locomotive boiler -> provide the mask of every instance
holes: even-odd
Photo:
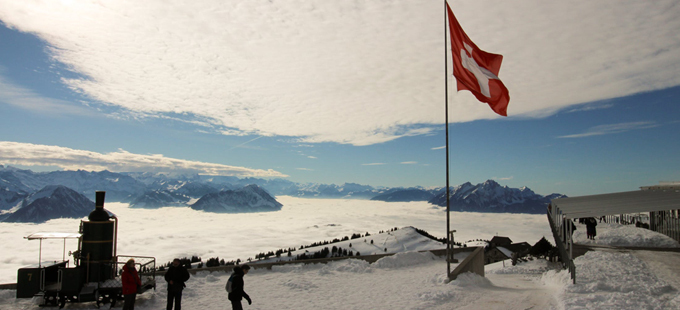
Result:
[[[120,276],[121,268],[129,258],[134,258],[142,283],[138,294],[155,287],[155,257],[119,255],[117,249],[118,218],[104,209],[105,191],[96,191],[96,197],[95,208],[89,215],[87,220],[81,220],[79,233],[40,233],[29,235],[25,239],[41,241],[40,257],[38,264],[24,267],[18,270],[17,285],[17,298],[39,298],[42,304],[63,308],[66,302],[85,302],[92,301],[96,302],[98,307],[102,303],[111,303],[112,308],[118,300],[122,300],[122,286]],[[64,239],[64,252],[62,261],[42,262],[42,242],[46,239]],[[73,265],[65,256],[65,249],[66,239],[78,239],[78,250],[69,253],[73,258]]]

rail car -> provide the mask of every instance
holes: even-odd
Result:
[[[96,191],[96,197],[95,208],[89,215],[87,220],[81,220],[79,233],[37,233],[24,237],[29,240],[40,240],[39,264],[23,267],[18,270],[16,298],[35,298],[41,306],[58,306],[62,309],[66,302],[96,302],[98,309],[101,304],[110,303],[112,308],[118,300],[122,300],[122,285],[120,277],[124,265],[130,257],[134,259],[142,284],[137,293],[142,293],[156,287],[155,277],[156,261],[154,257],[123,255],[117,254],[118,218],[114,215],[110,215],[104,208],[105,191]],[[42,242],[46,239],[64,239],[64,252],[61,261],[42,261]],[[66,257],[66,239],[78,239],[78,251],[69,252],[69,256],[73,256],[73,265]]]

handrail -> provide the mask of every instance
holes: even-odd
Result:
[[[464,272],[472,272],[477,274],[483,277],[485,276],[484,265],[484,247],[476,247],[476,249],[463,260],[448,276],[449,280],[451,281],[456,279],[458,275]]]
[[[556,223],[555,224],[550,208],[547,212],[547,215],[550,227],[562,261],[563,268],[568,269],[570,273],[571,278],[574,284],[576,283],[575,264],[574,266],[573,260],[567,251],[563,242],[562,237],[567,238],[567,236],[560,236],[559,232],[563,230],[558,229]],[[570,230],[572,227],[566,227]]]

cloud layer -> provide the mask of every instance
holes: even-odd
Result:
[[[438,237],[445,237],[445,209],[423,202],[403,202],[389,203],[377,201],[346,199],[308,199],[280,196],[276,198],[284,205],[281,211],[257,213],[220,214],[198,211],[188,208],[141,209],[129,208],[127,204],[108,202],[104,206],[119,217],[118,253],[129,255],[151,256],[156,257],[158,263],[165,263],[176,257],[198,255],[205,260],[217,256],[226,260],[246,259],[260,252],[304,245],[359,233],[372,233],[396,227],[413,226],[426,231]],[[506,236],[517,242],[524,241],[533,244],[543,236],[550,236],[550,229],[545,215],[476,213],[472,212],[451,212],[451,222],[457,230],[454,241],[463,242],[473,239],[489,239],[496,235]],[[0,223],[3,240],[0,257],[3,267],[0,271],[0,283],[13,282],[16,278],[16,269],[37,262],[39,246],[37,241],[28,241],[22,237],[38,231],[57,232],[77,232],[79,219],[55,219],[39,225],[10,223]],[[63,242],[54,240],[44,242],[42,256],[45,261],[62,258]],[[66,250],[74,250],[78,246],[69,240]]]
[[[612,124],[602,125],[592,127],[587,130],[583,133],[560,136],[558,138],[579,138],[602,135],[614,134],[621,133],[633,130],[638,130],[652,128],[660,126],[657,123],[649,121],[640,121],[638,122],[632,122]]]
[[[81,170],[96,171],[107,170],[115,172],[150,172],[183,173],[229,176],[250,177],[286,177],[288,176],[272,169],[264,170],[179,159],[165,157],[161,154],[153,154],[149,155],[129,153],[123,150],[104,154],[95,152],[56,146],[0,141],[0,163],[31,166],[36,165],[56,166],[66,170]]]
[[[204,122],[226,134],[299,137],[306,142],[333,142],[366,145],[434,131],[443,122],[444,86],[444,36],[443,3],[435,1],[333,1],[311,0],[270,1],[105,1],[81,3],[74,1],[22,1],[0,0],[0,20],[10,27],[35,34],[47,42],[51,56],[85,78],[63,79],[73,90],[137,116],[178,116],[189,121]],[[673,0],[659,1],[614,0],[549,2],[536,0],[517,3],[498,0],[468,2],[450,0],[453,10],[468,34],[481,48],[505,56],[500,76],[511,94],[510,116],[543,117],[570,105],[680,85],[680,37],[676,34],[680,26],[680,6]],[[455,93],[455,81],[449,77],[451,122],[460,122],[496,117],[486,105],[476,102],[468,92]]]

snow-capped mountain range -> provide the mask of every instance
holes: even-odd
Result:
[[[13,207],[0,213],[0,220],[7,222],[28,222],[39,223],[58,218],[80,218],[88,215],[94,208],[95,203],[79,193],[67,187],[59,185],[51,185],[45,187],[38,191],[28,195]]]
[[[527,213],[538,214],[545,213],[548,205],[552,199],[567,197],[565,195],[559,194],[552,194],[544,196],[535,193],[527,187],[517,188],[510,188],[506,186],[502,186],[493,180],[488,180],[483,183],[475,185],[467,182],[456,187],[450,190],[450,207],[452,211],[484,212],[503,213]],[[442,191],[433,198],[429,200],[430,203],[441,206],[446,206],[446,194]]]
[[[211,193],[207,194],[191,205],[191,209],[220,213],[264,212],[280,210],[283,205],[277,201],[263,189],[256,185],[252,184],[239,189],[222,191],[215,193]]]
[[[47,187],[57,185],[67,187],[93,201],[96,190],[107,191],[106,198],[108,202],[124,202],[135,208],[157,208],[170,206],[183,207],[196,206],[193,208],[213,212],[256,212],[277,210],[281,208],[273,197],[280,195],[315,198],[337,198],[370,199],[388,201],[426,201],[441,206],[445,206],[445,196],[443,188],[379,188],[353,183],[345,183],[341,185],[309,183],[304,184],[282,179],[239,178],[226,176],[172,175],[156,173],[118,173],[106,171],[90,172],[81,170],[73,171],[36,172],[0,165],[0,210],[3,214],[0,219],[9,219],[9,213],[16,212],[19,206],[26,206],[30,204],[25,202],[27,197]],[[508,188],[490,180],[473,186],[469,182],[451,189],[451,208],[456,211],[530,213],[543,213],[550,199],[564,196],[559,194],[544,196],[539,195],[527,188]],[[257,196],[248,197],[242,189],[255,184],[260,190],[251,189],[248,195],[253,194]],[[53,218],[63,217],[54,213]]]

